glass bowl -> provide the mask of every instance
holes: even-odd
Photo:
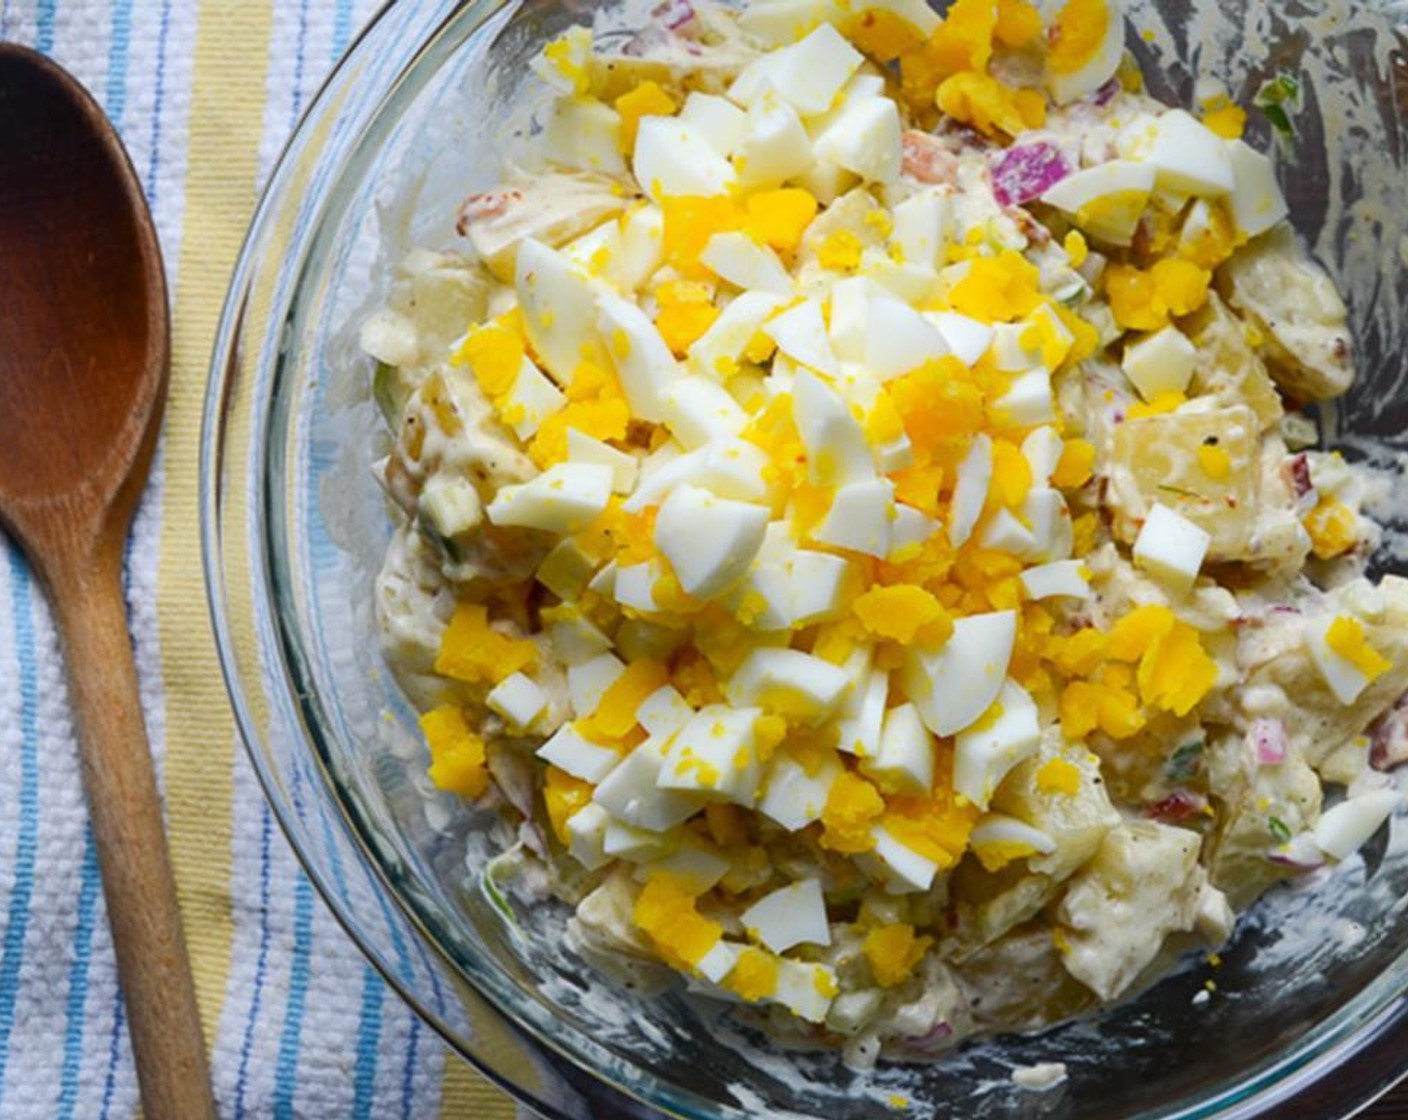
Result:
[[[391,4],[352,48],[308,111],[270,181],[236,269],[217,340],[205,414],[201,524],[211,611],[238,723],[270,802],[312,880],[367,955],[420,1014],[484,1072],[547,1117],[858,1117],[883,1114],[893,1095],[908,1099],[907,1116],[1106,1118],[1112,1117],[1346,1116],[1398,1079],[1408,1061],[1408,821],[1400,818],[1359,857],[1265,898],[1245,922],[1215,972],[1200,958],[1126,1006],[1040,1035],[976,1043],[931,1066],[886,1066],[862,1076],[829,1055],[782,1053],[674,990],[645,994],[608,983],[564,946],[565,910],[485,888],[486,830],[462,804],[430,789],[415,718],[379,656],[370,588],[390,529],[369,467],[379,442],[367,367],[355,348],[357,322],[387,289],[389,266],[407,247],[449,242],[458,198],[493,182],[499,159],[540,103],[526,64],[545,40],[591,15],[599,0],[427,0]],[[1293,140],[1273,144],[1297,227],[1349,297],[1363,378],[1325,428],[1346,453],[1392,466],[1408,425],[1408,209],[1400,196],[1408,175],[1408,4],[1393,2],[1137,0],[1130,43],[1158,94],[1188,105],[1198,79],[1218,79],[1242,105],[1277,71],[1297,73],[1305,93]],[[1042,1094],[1016,1088],[1010,1071],[1038,1061],[1065,1061],[1069,1080]],[[1376,564],[1392,570],[1406,525],[1384,509],[1390,527]]]

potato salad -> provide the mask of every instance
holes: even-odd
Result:
[[[545,106],[496,187],[464,198],[453,242],[406,256],[385,306],[361,330],[390,437],[378,469],[396,527],[375,591],[386,656],[418,708],[434,784],[498,815],[513,871],[573,908],[573,947],[603,968],[667,969],[777,1039],[843,1049],[850,1063],[931,1057],[974,1034],[1043,1028],[1145,988],[1190,950],[1222,947],[1242,910],[1279,881],[1354,855],[1400,804],[1388,770],[1408,755],[1408,581],[1363,577],[1379,532],[1362,513],[1367,478],[1331,450],[1303,407],[1344,394],[1354,376],[1346,309],[1326,273],[1297,246],[1272,159],[1242,138],[1249,113],[1223,96],[1174,107],[1146,95],[1115,0],[956,0],[940,13],[918,0],[751,0],[739,8],[668,0],[637,34],[579,26],[547,45],[532,66]]]

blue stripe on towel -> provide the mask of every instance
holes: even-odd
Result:
[[[39,52],[47,55],[52,54],[55,40],[56,0],[39,0],[36,13],[36,34],[35,47]]]
[[[259,944],[249,1014],[245,1026],[237,1072],[235,1100],[235,1116],[238,1120],[246,1114],[244,1103],[253,1041],[261,1003],[268,961],[269,939],[270,934],[268,912],[270,897],[271,811],[261,797],[260,806],[261,824],[260,875]]]
[[[10,1040],[15,1026],[15,1008],[31,906],[38,838],[39,794],[38,692],[35,636],[32,613],[32,581],[23,557],[13,543],[7,545],[9,557],[11,606],[17,651],[21,705],[21,781],[19,795],[20,820],[14,871],[15,886],[8,905],[8,919],[0,955],[0,1114],[2,1116]]]
[[[85,1008],[100,880],[95,842],[90,825],[85,824],[85,841],[82,865],[73,963],[70,972],[67,1000],[63,1060],[56,1120],[72,1120],[77,1101],[84,1029],[86,1024]]]
[[[314,896],[310,881],[301,868],[296,872],[293,956],[290,972],[290,987],[284,1027],[279,1047],[273,1113],[275,1120],[292,1120],[301,1032],[306,1007],[309,978]]]
[[[127,82],[130,52],[133,0],[114,0],[112,15],[106,90],[104,99],[106,112],[115,127],[120,131],[124,122],[127,94]]]

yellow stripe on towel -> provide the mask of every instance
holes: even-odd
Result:
[[[173,360],[165,429],[163,506],[158,592],[158,621],[167,715],[165,771],[171,851],[207,1040],[213,1045],[230,969],[233,929],[230,905],[234,728],[210,631],[198,544],[198,469],[201,418],[211,346],[227,284],[256,196],[257,159],[265,104],[265,78],[272,19],[268,0],[207,0],[201,5],[196,36],[185,213],[173,325]]]

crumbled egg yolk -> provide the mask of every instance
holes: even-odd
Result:
[[[699,261],[699,255],[715,234],[735,231],[741,228],[744,219],[735,201],[728,197],[667,196],[662,201],[663,222],[662,243],[666,263],[685,276],[706,276],[710,273]]]
[[[529,446],[529,455],[542,469],[567,460],[567,429],[572,428],[602,441],[625,440],[632,414],[615,374],[596,364],[584,362],[576,371],[572,381],[565,390],[568,402],[565,407],[544,419]]]
[[[1222,138],[1230,140],[1240,138],[1244,133],[1247,115],[1242,108],[1224,97],[1220,97],[1204,107],[1202,119],[1204,125],[1215,134]]]
[[[1081,775],[1081,769],[1067,759],[1057,757],[1050,759],[1039,768],[1035,776],[1037,791],[1046,795],[1058,794],[1068,797],[1075,796],[1079,791]]]
[[[1111,14],[1107,0],[1068,0],[1056,16],[1048,34],[1049,45],[1046,58],[1048,68],[1055,74],[1070,74],[1079,70],[1089,62],[1099,49],[1107,34]]]
[[[1084,485],[1092,477],[1095,454],[1094,446],[1086,440],[1077,438],[1065,442],[1051,479],[1052,485],[1062,489],[1075,489]]]
[[[747,1002],[760,1002],[776,994],[780,970],[779,958],[764,950],[752,946],[742,949],[734,966],[724,980],[724,987]]]
[[[953,630],[951,616],[930,592],[912,583],[872,588],[857,598],[853,605],[854,613],[868,632],[877,637],[905,644],[916,643],[937,646],[947,639]]]
[[[440,675],[469,683],[496,684],[514,673],[534,665],[537,658],[537,646],[532,640],[507,638],[489,624],[487,608],[483,604],[461,603],[456,608],[443,634],[433,669]]]
[[[567,823],[572,816],[591,802],[594,787],[588,783],[572,776],[554,766],[548,765],[544,777],[544,802],[553,832],[559,842],[565,845],[569,842]]]
[[[580,731],[595,741],[611,741],[621,739],[637,726],[637,713],[643,701],[668,682],[669,676],[667,668],[658,662],[646,659],[631,663],[606,689],[594,712],[578,726]]]
[[[1019,252],[1006,250],[994,257],[979,257],[972,260],[966,274],[949,292],[949,302],[954,310],[985,323],[1016,321],[1028,315],[1044,302],[1038,269]]]
[[[478,798],[484,794],[488,785],[485,744],[482,738],[468,727],[463,711],[458,706],[444,705],[423,714],[418,721],[432,758],[428,774],[438,788],[470,798]]]
[[[615,99],[614,106],[620,118],[620,148],[623,153],[630,153],[634,147],[640,119],[646,116],[671,116],[679,109],[675,99],[655,81],[645,80],[630,91]]]
[[[818,249],[817,258],[822,267],[836,271],[853,271],[860,266],[863,246],[856,234],[847,229],[839,229],[828,235]]]
[[[815,196],[801,188],[790,187],[758,192],[750,195],[746,202],[745,229],[754,240],[785,253],[790,253],[796,250],[807,227],[816,215],[820,204]]]
[[[1356,545],[1358,540],[1357,515],[1345,504],[1332,497],[1322,497],[1317,504],[1303,519],[1303,524],[1310,537],[1314,555],[1321,559],[1329,559],[1346,553]]]
[[[1392,668],[1392,663],[1369,643],[1362,623],[1356,618],[1341,615],[1333,620],[1325,633],[1325,644],[1334,652],[1355,666],[1369,681],[1373,681]]]
[[[1131,330],[1154,331],[1168,325],[1171,318],[1191,314],[1206,302],[1211,274],[1192,262],[1175,258],[1162,258],[1145,271],[1131,265],[1113,264],[1106,270],[1104,282],[1112,313],[1120,326]]]
[[[691,890],[683,878],[666,872],[654,871],[649,876],[633,907],[633,919],[636,926],[650,938],[656,949],[667,962],[681,968],[692,968],[721,940],[723,931],[720,924],[700,915],[696,907],[697,893]]]
[[[936,91],[937,107],[948,116],[989,136],[1001,134],[1014,137],[1026,129],[1039,128],[1046,122],[1046,98],[1039,90],[1009,87],[990,75],[964,71],[945,78]]]
[[[951,782],[952,756],[944,751],[936,760],[937,779],[934,793],[930,797],[900,796],[892,797],[880,823],[901,844],[935,863],[942,871],[955,866],[968,846],[969,837],[981,811],[970,803],[959,803],[958,795],[948,792]]]
[[[910,977],[932,941],[928,936],[916,936],[913,925],[896,923],[878,927],[867,932],[861,948],[876,983],[883,988],[894,987]]]
[[[821,818],[824,828],[819,841],[822,848],[847,854],[854,854],[868,851],[875,845],[870,826],[885,812],[885,801],[875,786],[855,773],[847,771],[841,774],[832,785]]]
[[[1212,445],[1203,445],[1198,447],[1196,454],[1200,467],[1207,476],[1216,480],[1223,480],[1229,476],[1231,468],[1231,458],[1227,451],[1220,446]]]
[[[658,286],[655,293],[659,309],[655,323],[662,337],[676,357],[682,357],[719,317],[720,310],[713,304],[709,287],[697,282],[675,281]]]

